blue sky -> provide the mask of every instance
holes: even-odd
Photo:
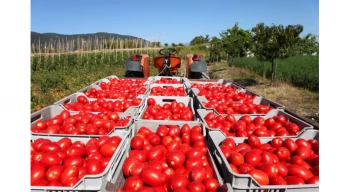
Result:
[[[275,24],[289,25],[290,24],[300,24],[304,26],[304,31],[302,35],[309,33],[319,35],[319,0],[207,0],[177,0],[173,1],[161,0],[51,0],[31,0],[31,31],[43,33],[50,32],[65,34],[93,33],[98,32],[105,32],[136,36],[150,40],[156,40],[165,43],[189,43],[195,36],[202,35],[219,36],[219,33],[229,28],[233,27],[235,22],[238,22],[239,26],[244,29],[250,29],[260,22],[262,22],[268,25]]]

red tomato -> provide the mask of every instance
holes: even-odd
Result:
[[[230,163],[236,166],[238,166],[244,163],[244,159],[243,155],[240,155],[242,154],[236,152],[232,152],[229,157],[228,160]]]
[[[63,162],[62,161],[60,157],[61,156],[59,156],[54,152],[47,152],[49,153],[45,153],[42,157],[41,163],[47,168],[52,166],[59,165]]]
[[[277,148],[282,147],[283,141],[283,139],[278,137],[277,138],[273,138],[271,142],[271,146],[275,148]]]
[[[279,147],[274,153],[279,159],[281,161],[285,161],[290,158],[290,152],[287,148],[283,147]]]
[[[123,189],[125,190],[129,190],[136,191],[144,186],[142,180],[137,176],[130,176],[132,177],[128,177],[125,181]]]
[[[77,177],[79,173],[79,168],[75,166],[69,166],[65,167],[61,175],[60,181],[64,186],[64,183],[68,180],[73,177]]]
[[[288,170],[286,166],[280,163],[275,163],[276,168],[277,166],[278,171],[278,175],[282,177],[286,177],[288,174]]]
[[[112,157],[118,147],[118,144],[114,143],[108,143],[106,144],[105,144],[101,147],[100,152],[104,157]]]
[[[157,104],[156,103],[156,102],[154,98],[148,98],[147,101],[147,103],[149,106]]]
[[[259,165],[261,161],[261,152],[257,150],[252,150],[248,152],[247,152],[244,157],[245,158],[245,162],[250,164],[254,166]]]
[[[269,184],[272,185],[287,185],[287,183],[285,179],[279,175],[273,178],[270,178],[269,180]]]
[[[209,192],[215,192],[219,187],[219,183],[216,179],[212,178],[208,178],[204,180],[203,183],[205,187],[205,190]]]
[[[192,182],[188,184],[187,189],[191,192],[205,192],[205,187],[201,182],[197,181],[192,181]]]
[[[174,150],[176,151],[172,151],[167,155],[167,159],[166,159],[169,166],[173,168],[178,168],[183,166],[185,162],[186,158],[185,154],[183,154],[185,153],[179,150]]]
[[[98,174],[102,172],[103,172],[102,166],[101,162],[95,159],[89,159],[86,164],[86,173],[89,174]]]
[[[83,148],[74,146],[71,146],[71,147],[67,149],[67,155],[68,159],[70,157],[83,157],[85,154],[85,150]]]
[[[198,167],[200,168],[195,168],[190,172],[189,179],[192,181],[197,181],[201,182],[207,178],[207,176],[206,169],[202,167]]]
[[[35,169],[31,170],[31,185],[33,185],[39,181],[44,179],[46,174],[46,169],[42,167],[36,167],[38,168],[33,168]]]
[[[247,163],[242,163],[244,164],[241,164],[238,168],[239,173],[241,174],[245,174],[249,172],[250,171],[255,169],[251,164]]]
[[[261,185],[268,185],[269,183],[269,179],[268,175],[264,172],[260,170],[256,169],[252,170],[251,170],[247,173],[249,174]]]
[[[136,136],[132,138],[130,143],[131,149],[137,150],[141,150],[143,148],[144,144],[144,140],[143,138],[139,136]]]
[[[309,158],[311,154],[311,149],[307,147],[299,147],[295,150],[294,154],[297,156],[299,156],[304,160],[305,160]]]
[[[304,180],[299,177],[295,176],[287,176],[286,179],[287,184],[290,185],[301,185],[305,184]]]
[[[64,162],[64,167],[73,166],[74,166],[78,167],[83,166],[84,162],[84,159],[80,157],[78,157],[74,156],[76,157],[71,157],[66,159]]]
[[[143,168],[139,175],[140,179],[142,180],[144,184],[146,184],[150,186],[160,186],[165,184],[165,179],[163,175],[160,171],[153,167],[147,166]]]
[[[248,137],[248,142],[250,146],[254,148],[258,148],[261,144],[260,140],[257,136],[253,135],[252,135]]]
[[[127,158],[124,162],[122,168],[123,174],[127,177],[131,176],[130,175],[130,170],[132,167],[133,166],[137,163],[141,163],[140,162],[138,158],[134,156],[131,156]]]
[[[60,165],[54,165],[56,166],[52,166],[47,170],[46,175],[46,180],[50,182],[55,181],[59,181],[59,180],[64,169],[64,167]]]
[[[165,147],[161,145],[158,145],[150,149],[148,153],[147,158],[150,161],[157,160],[161,160],[165,155],[166,151],[166,148]]]
[[[170,188],[173,190],[179,187],[181,187],[186,188],[189,183],[189,179],[184,175],[182,174],[178,174],[174,176],[169,182]]]
[[[277,166],[271,163],[264,163],[266,164],[261,164],[258,169],[263,171],[267,174],[269,178],[273,178],[278,176],[278,172],[279,170]]]
[[[310,178],[305,182],[308,184],[319,184],[319,176],[314,176]]]
[[[291,176],[295,176],[299,177],[305,181],[309,179],[309,178],[313,176],[312,172],[306,168],[302,166],[298,165],[292,165],[288,166],[288,175]]]

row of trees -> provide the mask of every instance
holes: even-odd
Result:
[[[220,57],[223,53],[230,57],[245,57],[253,54],[259,61],[266,62],[270,62],[272,65],[272,75],[271,79],[274,80],[276,73],[277,59],[283,59],[297,55],[304,55],[319,54],[319,44],[315,35],[308,34],[304,37],[299,37],[303,30],[303,25],[290,25],[286,26],[280,25],[274,25],[268,26],[263,23],[258,24],[250,30],[245,30],[239,27],[237,22],[233,27],[226,30],[220,33],[220,38],[215,36],[210,39],[208,35],[195,37],[191,42],[191,45],[206,44],[210,45],[209,50],[210,54],[209,59],[213,61]]]

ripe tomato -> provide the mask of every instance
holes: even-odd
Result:
[[[87,159],[86,168],[86,173],[89,174],[98,174],[102,172],[103,172],[102,166],[101,162],[95,159],[89,159],[88,161]]]
[[[287,176],[286,179],[287,184],[290,185],[301,185],[305,184],[304,180],[299,177],[295,176]]]
[[[74,146],[71,146],[71,147],[67,149],[67,155],[68,159],[70,157],[84,157],[85,153],[85,150],[83,148]]]
[[[47,152],[49,153],[45,153],[42,157],[41,163],[47,168],[52,166],[59,165],[62,163],[60,156],[59,156],[54,152]]]
[[[134,156],[131,156],[127,158],[124,162],[122,168],[123,174],[127,177],[131,176],[130,175],[130,170],[136,163],[140,163],[140,162],[138,158]]]
[[[273,178],[270,178],[269,180],[269,184],[272,185],[287,185],[287,183],[285,179],[279,175]]]
[[[313,176],[312,172],[306,168],[302,166],[298,165],[292,165],[288,166],[288,175],[291,176],[295,176],[299,177],[305,181],[309,179],[309,178]]]
[[[136,191],[144,186],[142,180],[137,176],[130,176],[132,177],[128,177],[125,181],[123,189],[125,190],[129,190]]]
[[[310,178],[305,182],[308,184],[319,184],[319,176],[314,176]]]
[[[167,159],[166,159],[169,166],[173,168],[178,168],[183,166],[185,162],[186,158],[185,153],[179,150],[174,150],[176,151],[172,151],[167,155]]]
[[[205,187],[205,190],[209,192],[214,192],[219,188],[219,184],[217,180],[213,178],[208,178],[204,180],[203,183]]]
[[[258,148],[261,144],[260,140],[257,136],[253,135],[252,135],[248,137],[248,142],[250,146],[254,148]]]
[[[148,98],[147,101],[148,106],[155,105],[156,103],[155,99],[153,98]]]
[[[244,163],[244,159],[243,155],[239,154],[241,153],[234,152],[232,153],[231,153],[228,159],[228,161],[232,164],[236,166],[238,166]]]
[[[273,138],[271,142],[271,146],[275,148],[277,148],[282,147],[283,141],[283,139],[279,137],[275,138]]]
[[[170,188],[173,190],[180,187],[186,188],[189,183],[189,179],[184,175],[182,174],[178,174],[174,176],[169,182]]]
[[[62,173],[60,178],[60,182],[64,185],[64,183],[68,180],[73,177],[77,177],[79,173],[79,168],[75,166],[68,166],[66,167],[65,167]]]
[[[250,164],[254,166],[259,165],[261,161],[261,151],[256,150],[252,150],[248,152],[247,152],[244,157],[245,158],[245,162]]]
[[[130,145],[132,149],[137,150],[139,150],[143,148],[144,144],[144,140],[143,138],[139,136],[136,136],[132,138],[131,141]]]
[[[206,169],[202,167],[198,167],[200,168],[195,168],[191,171],[189,175],[189,179],[192,181],[197,181],[201,182],[205,180],[207,177]]]
[[[191,192],[205,192],[205,186],[201,183],[203,182],[196,181],[192,181],[192,182],[188,184],[187,189]]]
[[[248,163],[244,163],[242,164],[238,167],[238,170],[240,174],[245,174],[249,172],[250,171],[256,169],[253,167],[254,166]]]
[[[160,171],[155,168],[150,166],[147,166],[143,168],[139,175],[140,178],[143,182],[144,183],[150,186],[160,186],[165,184],[165,179],[163,175]]]
[[[311,148],[302,146],[303,147],[299,147],[296,149],[294,154],[297,156],[299,156],[304,160],[308,159],[311,155]]]
[[[269,179],[268,175],[264,172],[260,170],[256,169],[252,170],[248,171],[250,172],[246,172],[249,174],[261,185],[268,185],[269,183]]]
[[[46,174],[46,169],[42,167],[38,167],[31,170],[31,185],[33,185],[39,181],[44,179]]]
[[[278,167],[274,164],[270,163],[264,163],[266,164],[261,164],[258,168],[258,169],[263,171],[267,174],[269,178],[273,178],[278,176],[278,171],[279,171]]]
[[[274,153],[279,159],[281,161],[285,161],[290,158],[290,152],[287,148],[283,147],[279,147]]]
[[[64,167],[60,165],[54,165],[56,166],[52,166],[47,170],[46,175],[46,180],[50,182],[55,181],[59,181],[59,180],[64,169]]]
[[[100,152],[103,156],[108,157],[112,157],[118,147],[118,144],[114,143],[109,143],[105,144],[101,147]]]

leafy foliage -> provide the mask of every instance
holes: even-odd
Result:
[[[223,47],[226,53],[232,56],[236,56],[238,57],[245,56],[247,51],[251,49],[252,35],[248,30],[244,30],[240,28],[239,29],[238,23],[235,23],[234,27],[228,29],[220,34],[222,41]]]
[[[209,35],[205,35],[205,37],[203,36],[196,36],[190,43],[190,45],[198,45],[206,43],[209,43],[210,39],[209,41]]]

